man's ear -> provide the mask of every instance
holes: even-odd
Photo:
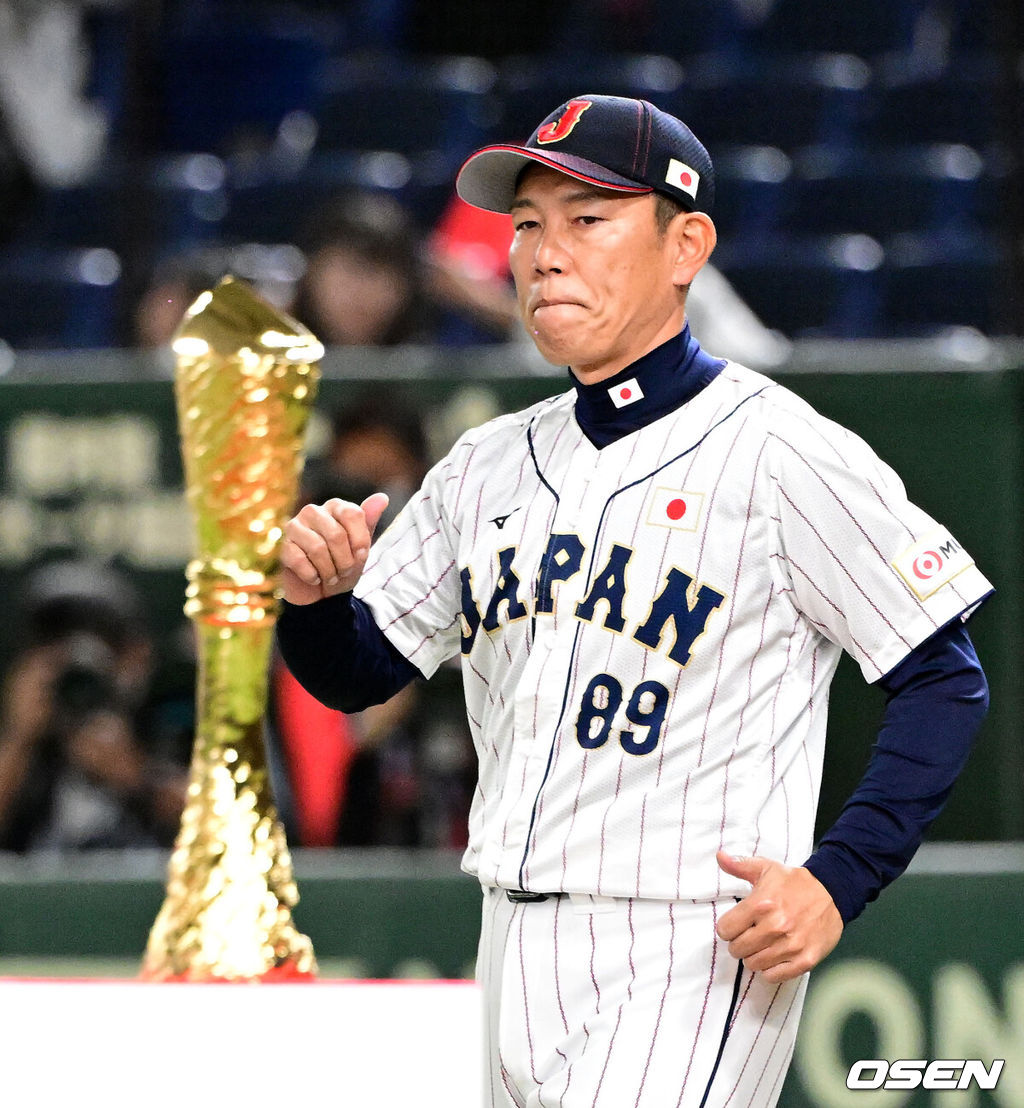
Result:
[[[676,247],[676,257],[674,271],[674,283],[678,286],[687,287],[709,258],[715,247],[717,240],[717,233],[713,222],[707,214],[700,212],[681,212],[672,222],[668,229]]]

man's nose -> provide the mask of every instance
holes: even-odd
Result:
[[[541,233],[536,249],[534,259],[534,267],[539,274],[554,273],[564,273],[571,263],[570,253],[562,235],[557,228],[548,227]]]

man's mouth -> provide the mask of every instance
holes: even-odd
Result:
[[[580,307],[584,306],[580,302],[569,299],[551,298],[544,298],[536,302],[533,309],[535,312],[543,308],[566,306],[575,306]]]

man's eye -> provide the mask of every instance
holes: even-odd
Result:
[[[533,220],[522,220],[514,224],[514,230],[517,232],[531,229],[537,226],[537,221]]]
[[[585,215],[577,217],[577,221],[587,226],[590,226],[598,223],[602,221],[601,218],[593,215]]]

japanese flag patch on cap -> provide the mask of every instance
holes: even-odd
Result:
[[[631,378],[608,389],[608,395],[616,408],[621,409],[643,399],[644,394],[639,384],[635,378]]]
[[[696,198],[700,183],[700,174],[690,166],[674,158],[670,158],[668,168],[665,179],[667,183]]]

